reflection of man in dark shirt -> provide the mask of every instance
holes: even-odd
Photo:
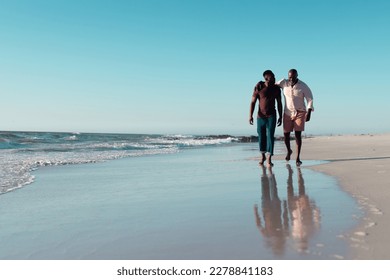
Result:
[[[268,174],[266,174],[266,170],[263,165],[263,172],[261,177],[262,193],[262,200],[261,209],[263,214],[261,219],[257,205],[254,206],[254,211],[256,220],[256,224],[260,232],[265,238],[266,245],[272,248],[275,255],[284,255],[286,239],[288,232],[288,213],[286,203],[282,203],[278,196],[276,180],[271,168],[268,168]]]
[[[259,101],[257,120],[257,130],[259,138],[259,147],[262,158],[259,163],[263,165],[266,160],[269,167],[273,165],[271,160],[274,150],[274,136],[276,125],[276,121],[279,127],[282,122],[282,114],[281,91],[279,87],[275,85],[275,76],[271,70],[267,70],[262,74],[266,82],[260,82],[255,86],[251,101],[249,122],[253,126],[253,114],[256,102]],[[275,100],[277,103],[279,117],[277,121],[276,119]],[[268,154],[268,158],[267,160],[266,154]]]

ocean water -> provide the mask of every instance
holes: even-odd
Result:
[[[93,163],[122,158],[131,157],[137,157],[149,155],[167,154],[178,153],[184,149],[229,144],[242,141],[239,137],[235,137],[227,135],[213,136],[169,135],[112,134],[72,133],[39,132],[0,132],[0,194],[8,192],[32,183],[35,179],[31,172],[42,166],[79,164]]]

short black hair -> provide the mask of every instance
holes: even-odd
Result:
[[[297,70],[295,69],[290,69],[289,72],[293,73],[298,74]]]
[[[273,72],[271,70],[267,70],[263,72],[263,77],[265,77],[265,75],[270,75],[275,76]]]

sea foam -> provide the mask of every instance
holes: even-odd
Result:
[[[0,132],[0,148],[2,151],[0,155],[0,194],[25,186],[34,182],[34,177],[31,173],[38,168],[45,166],[57,166],[62,165],[94,163],[128,157],[135,157],[176,153],[183,149],[190,147],[201,147],[213,145],[219,145],[228,144],[239,140],[231,136],[202,136],[180,135],[151,135],[129,134],[97,134],[79,133],[35,132]]]

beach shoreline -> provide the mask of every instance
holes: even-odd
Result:
[[[390,209],[387,203],[390,193],[388,186],[390,171],[390,149],[387,145],[390,139],[390,134],[370,135],[318,136],[304,138],[301,158],[303,162],[302,168],[295,166],[294,153],[290,164],[285,164],[284,143],[278,141],[274,158],[275,166],[270,170],[258,167],[258,145],[244,143],[205,147],[198,149],[187,149],[177,153],[125,158],[93,164],[42,167],[35,171],[36,180],[33,184],[0,197],[2,210],[5,214],[2,218],[3,229],[0,233],[3,240],[14,241],[2,244],[3,259],[109,259],[113,258],[170,259],[236,258],[255,259],[354,259],[365,260],[390,259],[386,235],[389,229],[386,219]],[[282,243],[287,251],[282,255],[274,255],[265,241],[270,240],[259,226],[271,202],[281,211],[280,205],[291,205],[284,209],[292,215],[286,221],[291,227]],[[294,240],[292,219],[298,214],[295,204],[312,210],[313,226],[320,225],[321,230],[307,240],[310,246],[296,252]],[[264,201],[268,182],[270,189],[274,183],[275,200]],[[186,240],[194,234],[198,239]],[[298,235],[307,226],[302,224]],[[198,245],[202,243],[208,244],[205,248]],[[256,224],[253,214],[255,208]]]
[[[272,170],[260,168],[256,162],[248,159],[258,153],[257,144],[252,144],[237,144],[191,149],[172,154],[125,158],[94,164],[43,167],[34,172],[37,181],[30,185],[0,197],[0,207],[2,212],[0,238],[7,241],[0,244],[0,259],[238,259],[347,259],[348,243],[338,236],[357,224],[352,215],[357,211],[356,202],[346,193],[341,191],[334,178],[308,169],[298,168],[278,160]],[[331,206],[342,202],[344,211],[341,215]],[[307,161],[306,164],[318,164],[318,161]]]
[[[348,238],[351,245],[351,259],[367,260],[390,259],[390,246],[388,240],[388,233],[390,229],[390,224],[387,219],[390,212],[389,200],[390,196],[390,144],[390,134],[363,135],[322,136],[304,139],[301,157],[305,168],[305,160],[322,160],[327,162],[319,165],[308,167],[313,170],[319,172],[335,177],[338,181],[343,190],[350,194],[359,204],[365,215],[357,227],[349,234]],[[274,160],[283,160],[285,155],[276,155]],[[292,160],[295,159],[293,153]]]

